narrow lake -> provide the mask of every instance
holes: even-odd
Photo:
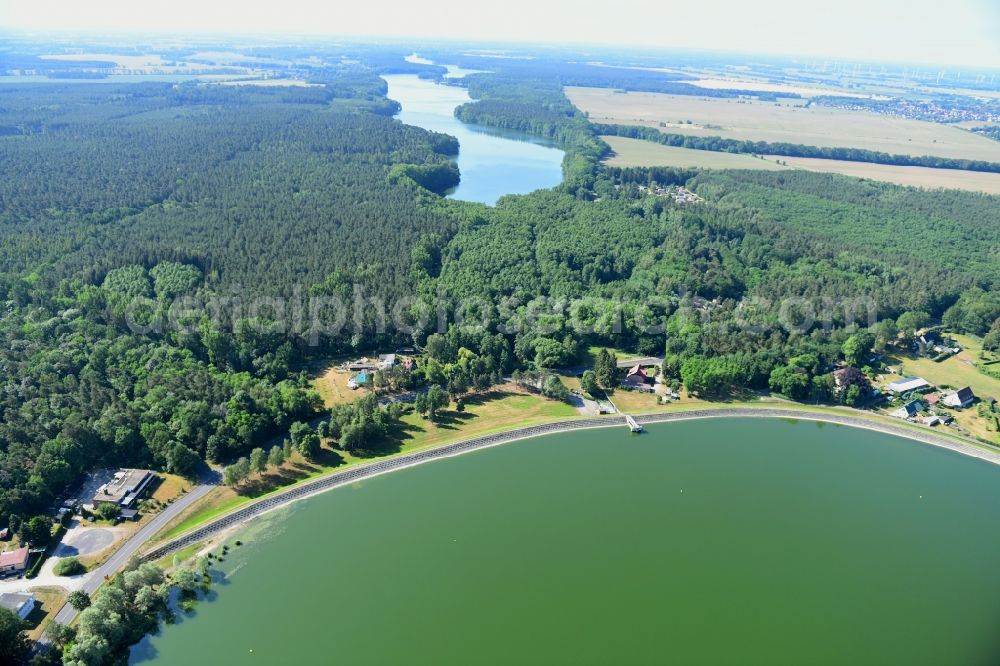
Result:
[[[222,565],[228,579],[188,617],[135,648],[131,663],[188,664],[699,664],[1000,664],[1000,534],[995,513],[1000,505],[1000,467],[888,435],[826,424],[756,419],[718,419],[651,426],[647,435],[635,436],[620,428],[552,435],[431,463],[333,491],[263,518]]]
[[[563,151],[527,134],[474,126],[460,122],[454,115],[454,108],[471,100],[464,88],[440,84],[419,78],[415,75],[385,75],[384,79],[389,83],[388,96],[401,104],[403,110],[396,117],[404,123],[455,136],[460,144],[458,163],[462,182],[450,196],[459,200],[479,202],[491,205],[506,194],[524,194],[540,189],[553,187],[561,183]]]

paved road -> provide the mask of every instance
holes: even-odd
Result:
[[[604,427],[620,427],[626,424],[622,415],[597,418],[585,418],[526,427],[479,437],[361,465],[297,485],[269,497],[261,499],[201,526],[184,535],[159,545],[141,555],[142,560],[155,560],[193,543],[197,543],[234,526],[286,504],[350,483],[403,468],[513,441],[557,432]],[[1000,453],[981,447],[974,442],[964,443],[961,438],[946,437],[929,430],[909,428],[887,421],[878,421],[862,417],[863,412],[845,409],[842,414],[775,407],[735,407],[698,409],[637,416],[635,421],[646,424],[704,418],[735,417],[760,417],[800,419],[824,421],[879,431],[946,448],[1000,465]],[[150,538],[174,517],[213,488],[217,481],[212,481],[197,486],[131,537],[83,586],[90,593],[97,589],[105,577],[114,573],[142,548]],[[67,604],[54,618],[65,625],[74,619],[76,611]]]
[[[188,507],[203,497],[218,484],[217,475],[213,475],[204,479],[187,493],[167,506],[164,510],[143,526],[124,542],[114,554],[103,564],[92,572],[79,588],[92,595],[104,582],[106,577],[110,577],[126,564],[153,536]],[[67,625],[75,619],[77,611],[67,602],[54,617],[54,621]],[[43,636],[41,642],[48,642],[47,636]]]

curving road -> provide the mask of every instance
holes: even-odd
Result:
[[[91,595],[110,577],[120,569],[158,532],[182,512],[207,494],[219,482],[215,475],[201,479],[199,484],[169,505],[125,541],[112,556],[99,567],[88,574],[86,579],[79,588]],[[67,603],[54,616],[53,621],[63,624],[68,624],[74,620],[78,611]],[[44,634],[39,642],[48,644],[48,637]]]
[[[348,484],[415,465],[528,438],[573,430],[626,426],[625,416],[576,419],[520,428],[473,438],[451,444],[372,462],[302,483],[234,510],[174,539],[160,544],[139,556],[142,561],[156,560],[194,543],[199,542],[281,506]],[[757,417],[822,421],[881,432],[948,449],[1000,465],[1000,450],[994,451],[963,438],[940,435],[928,430],[922,430],[854,415],[783,408],[723,407],[635,416],[640,425],[709,418]],[[156,533],[181,512],[202,497],[216,485],[217,480],[206,480],[171,505],[128,539],[117,552],[88,578],[82,588],[91,594],[142,548]],[[66,625],[75,618],[77,611],[67,604],[55,615],[55,620]]]
[[[556,422],[501,432],[358,466],[301,484],[254,502],[205,524],[183,535],[159,545],[142,555],[142,560],[154,560],[194,543],[204,540],[234,526],[289,503],[344,485],[400,469],[522,439],[571,430],[605,427],[624,427],[626,423],[624,415]],[[648,424],[706,418],[739,417],[782,418],[822,421],[882,432],[945,448],[1000,465],[1000,450],[995,452],[972,443],[966,443],[954,438],[852,415],[782,408],[739,407],[694,410],[638,416],[636,420],[641,424]]]

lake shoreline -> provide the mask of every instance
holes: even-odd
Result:
[[[155,547],[142,555],[143,561],[155,561],[188,546],[207,540],[266,513],[339,487],[433,461],[545,435],[600,428],[625,427],[624,417],[600,418],[559,421],[498,432],[385,459],[323,476],[255,501]],[[818,410],[769,407],[710,407],[689,410],[636,416],[637,421],[644,425],[701,419],[728,418],[765,418],[815,421],[874,431],[949,450],[1000,466],[1000,451],[994,452],[982,446],[947,436],[907,427],[873,418]]]

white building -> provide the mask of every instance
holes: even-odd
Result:
[[[975,395],[970,387],[965,387],[957,391],[946,395],[942,399],[943,404],[950,407],[959,408],[966,408],[972,405],[975,400]]]
[[[914,377],[907,377],[888,384],[887,389],[894,394],[903,394],[922,389],[932,387],[924,378]]]
[[[2,593],[0,596],[0,607],[10,610],[22,620],[26,620],[34,609],[36,601],[33,594],[29,593]]]

